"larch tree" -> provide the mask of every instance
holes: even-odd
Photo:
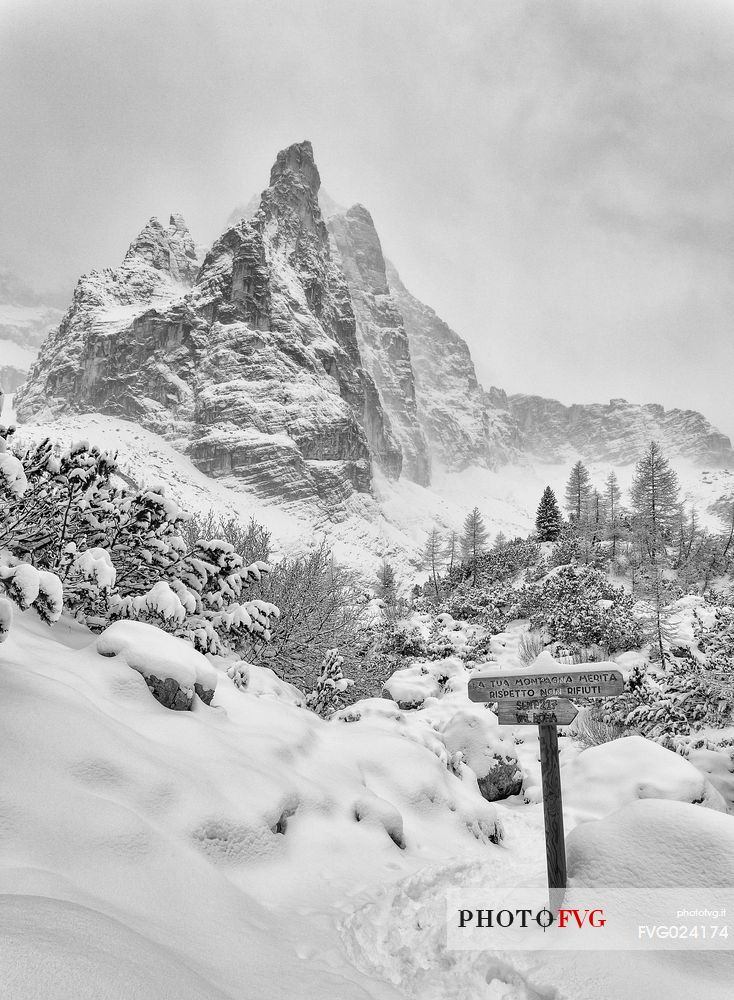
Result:
[[[479,557],[486,551],[489,535],[479,510],[476,506],[467,516],[464,522],[463,531],[461,542],[462,555],[465,561],[471,566],[474,586],[477,581],[477,565]]]
[[[678,621],[672,609],[673,591],[660,566],[653,564],[648,564],[640,575],[638,589],[647,604],[647,609],[641,615],[644,636],[650,644],[652,659],[660,662],[663,667],[668,663],[669,651],[675,637]]]
[[[452,574],[458,553],[459,543],[458,532],[452,531],[449,536],[446,543],[443,554],[443,558],[447,563],[447,568],[449,576]]]
[[[562,525],[562,516],[554,493],[550,486],[546,486],[541,498],[536,514],[536,531],[540,542],[556,541],[559,536]]]
[[[566,508],[571,521],[581,526],[586,516],[592,493],[592,486],[588,470],[580,460],[573,467],[565,491]]]
[[[435,525],[429,533],[424,548],[424,561],[430,574],[432,583],[436,597],[440,595],[439,574],[439,570],[442,553],[442,546],[440,534]]]
[[[615,472],[611,471],[605,481],[604,501],[606,516],[606,537],[612,544],[612,559],[616,558],[617,545],[622,536],[621,511],[621,493]]]
[[[677,475],[671,468],[658,443],[652,440],[644,456],[638,461],[630,490],[633,515],[633,525],[635,532],[641,539],[650,562],[654,564],[665,551],[666,544],[670,538],[679,514],[679,489]]]

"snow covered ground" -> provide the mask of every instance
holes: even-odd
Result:
[[[401,712],[394,702],[372,699],[326,722],[294,704],[291,690],[264,677],[239,691],[217,663],[218,683],[211,708],[197,702],[194,712],[171,712],[154,701],[139,671],[128,665],[123,643],[113,657],[99,655],[96,637],[66,618],[51,630],[31,612],[16,614],[9,638],[0,648],[0,995],[11,1000],[160,1000],[415,998],[486,998],[490,1000],[601,1000],[729,997],[734,966],[729,953],[578,954],[459,952],[446,950],[445,891],[451,886],[544,885],[542,807],[537,800],[537,743],[532,728],[505,729],[501,738],[516,745],[526,793],[491,805],[480,796],[471,770],[448,768],[447,733],[476,712],[499,738],[493,714],[466,701],[466,672],[457,660],[448,693],[414,712]],[[725,859],[734,856],[734,818],[724,812],[721,797],[688,762],[658,747],[614,744],[582,752],[570,739],[561,738],[571,877],[581,884],[601,885],[608,876],[638,884],[695,885],[732,877]],[[497,636],[495,668],[516,666],[519,627]]]

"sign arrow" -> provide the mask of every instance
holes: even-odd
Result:
[[[568,699],[552,697],[539,701],[498,701],[498,721],[500,725],[571,725],[578,713],[578,708]]]

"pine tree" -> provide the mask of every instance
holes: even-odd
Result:
[[[581,526],[587,511],[592,489],[590,478],[588,471],[582,462],[578,461],[573,467],[565,490],[566,508],[569,513],[570,520]]]
[[[327,651],[321,666],[315,689],[306,698],[307,707],[323,718],[327,718],[339,708],[345,691],[354,683],[352,679],[345,678],[342,670],[343,658],[338,654],[338,650],[334,648]]]
[[[463,558],[469,565],[472,571],[473,585],[477,584],[477,567],[478,559],[487,550],[488,534],[483,519],[476,506],[467,516],[464,522],[461,544]]]
[[[555,495],[550,486],[546,486],[537,509],[536,518],[536,530],[539,542],[556,541],[560,533],[562,525],[562,516],[557,503]]]
[[[634,517],[633,524],[635,532],[642,541],[650,562],[654,564],[660,556],[665,554],[665,547],[674,529],[679,507],[679,490],[677,476],[663,455],[658,443],[652,440],[645,454],[637,464],[630,492]]]
[[[440,592],[439,580],[438,579],[439,564],[441,557],[441,544],[440,535],[437,529],[433,527],[428,535],[424,549],[424,561],[431,575],[431,579],[436,597],[438,597]]]
[[[612,558],[616,559],[617,543],[622,538],[621,521],[621,494],[616,475],[612,470],[608,475],[605,485],[604,500],[606,519],[606,538],[612,542]]]

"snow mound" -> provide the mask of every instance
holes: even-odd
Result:
[[[189,642],[170,635],[152,624],[130,621],[118,621],[107,627],[93,643],[95,650],[104,657],[120,657],[132,668],[146,677],[156,677],[162,680],[172,679],[183,689],[193,690],[198,683],[205,691],[216,689],[218,674],[204,656],[195,650]]]
[[[590,886],[631,887],[717,887],[734,885],[734,817],[687,803],[654,799],[647,799],[630,803],[604,819],[579,825],[568,835],[566,843],[570,884]]]
[[[564,804],[579,822],[599,819],[638,799],[664,799],[702,805],[716,811],[726,811],[726,803],[721,795],[698,769],[681,756],[641,736],[634,735],[589,748],[563,765],[562,776]]]
[[[298,707],[305,707],[305,698],[302,692],[295,686],[279,678],[272,669],[240,660],[228,667],[227,675],[239,689],[257,697],[274,698]]]
[[[457,711],[442,731],[447,750],[453,754],[461,754],[464,761],[476,776],[482,795],[490,801],[505,798],[521,790],[523,774],[518,761],[511,735],[500,728],[493,713],[485,711],[481,714],[473,711]]]
[[[465,675],[463,663],[457,657],[447,657],[442,659],[415,664],[397,671],[386,681],[383,689],[385,694],[404,708],[418,707],[431,698],[438,698],[444,689],[445,683],[451,678]]]

